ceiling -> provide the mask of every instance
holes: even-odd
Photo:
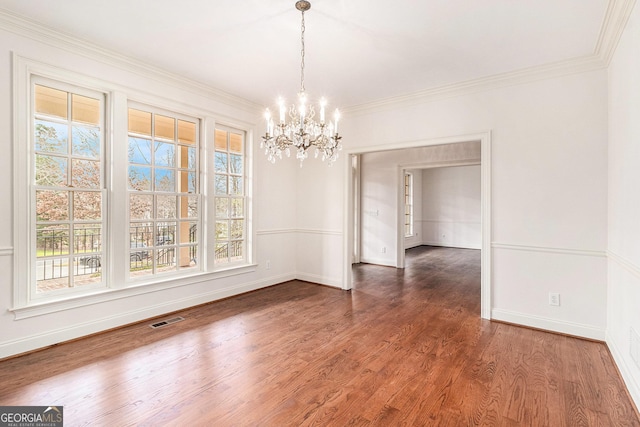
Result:
[[[347,107],[405,95],[433,88],[594,54],[607,12],[608,0],[401,0],[373,2],[369,0],[311,0],[312,8],[305,13],[306,29],[305,37],[306,51],[305,85],[310,97],[326,96],[331,106]],[[300,87],[300,12],[294,8],[295,0],[54,0],[0,0],[0,10],[32,20],[53,29],[262,105],[272,105],[278,95],[291,99]]]

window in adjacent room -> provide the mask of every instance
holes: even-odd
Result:
[[[404,200],[405,210],[404,214],[405,218],[404,225],[405,223],[405,237],[412,237],[414,233],[413,203],[413,174],[410,172],[404,172]]]

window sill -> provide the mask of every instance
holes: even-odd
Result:
[[[168,289],[195,284],[238,275],[251,273],[257,271],[257,264],[245,264],[214,271],[195,273],[189,276],[166,278],[143,282],[129,282],[127,287],[101,289],[85,294],[53,300],[31,302],[31,304],[20,307],[15,307],[8,310],[14,314],[14,320],[20,320],[83,307],[151,293],[158,292]]]

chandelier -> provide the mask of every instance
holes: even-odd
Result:
[[[305,45],[304,41],[305,27],[304,13],[312,7],[309,1],[301,0],[295,3],[296,9],[302,13],[301,34],[301,88],[298,94],[298,105],[293,104],[287,108],[283,99],[279,98],[278,103],[279,115],[277,124],[274,120],[269,109],[265,111],[266,127],[266,132],[259,147],[264,148],[269,161],[273,163],[285,153],[288,158],[291,154],[291,150],[296,152],[296,158],[300,160],[300,166],[308,156],[309,150],[312,149],[316,158],[321,155],[323,161],[327,160],[330,166],[337,158],[339,152],[342,148],[340,141],[341,137],[338,133],[339,110],[335,110],[333,120],[327,123],[325,113],[327,102],[323,97],[319,102],[319,117],[316,121],[316,111],[313,105],[308,103],[304,85]]]

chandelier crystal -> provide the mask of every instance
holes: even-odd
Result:
[[[293,151],[302,164],[312,150],[316,158],[321,157],[323,161],[327,160],[330,166],[337,158],[338,152],[343,148],[340,142],[341,137],[338,133],[338,122],[340,118],[340,112],[336,109],[333,115],[333,121],[326,122],[326,111],[327,103],[324,97],[319,100],[319,117],[316,118],[316,108],[308,102],[304,84],[305,50],[304,36],[305,32],[304,12],[310,9],[311,5],[308,1],[301,0],[296,2],[295,7],[302,13],[301,36],[301,88],[298,94],[298,105],[293,104],[287,108],[282,97],[278,101],[279,116],[276,123],[268,108],[265,113],[266,125],[266,132],[262,139],[260,146],[265,149],[265,153],[271,163],[275,163],[276,158],[282,159],[283,152],[288,158]]]

